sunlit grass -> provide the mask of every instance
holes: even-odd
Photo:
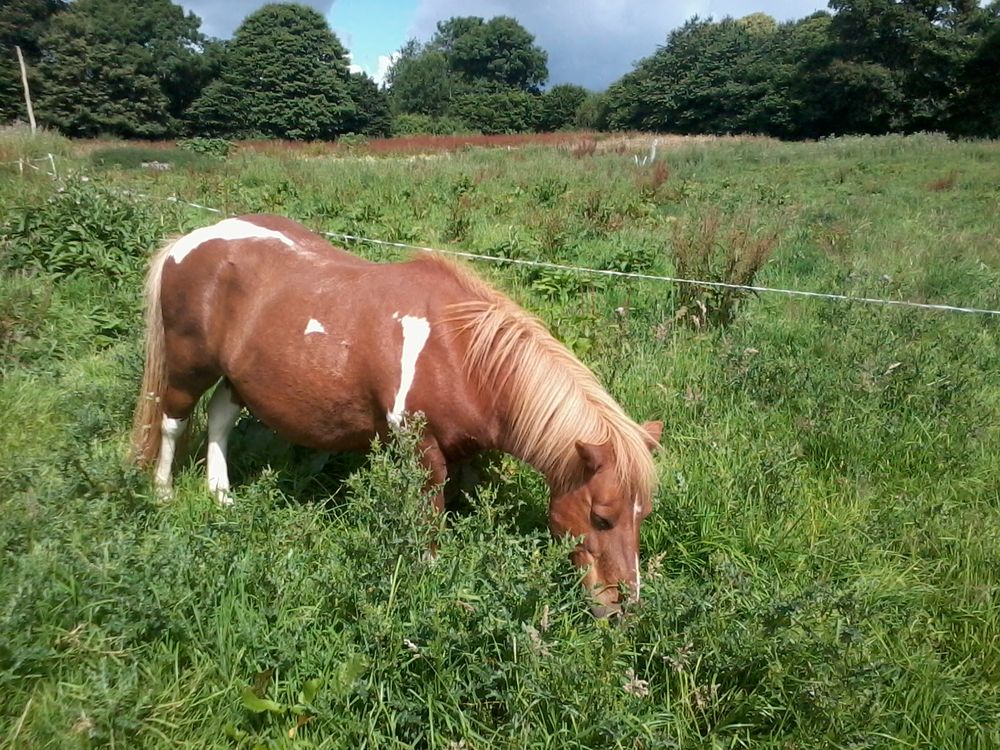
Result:
[[[651,273],[673,273],[676,230],[712,216],[777,238],[757,282],[821,291],[1000,308],[1000,242],[995,143],[954,143],[932,136],[779,144],[772,141],[660,144],[668,175],[636,167],[630,151],[523,146],[515,150],[466,150],[435,159],[349,158],[238,149],[225,162],[152,172],[127,159],[94,176],[89,156],[61,161],[74,177],[54,202],[49,179],[1,172],[0,310],[0,743],[14,747],[428,747],[432,748],[887,747],[980,748],[1000,747],[1000,418],[998,320],[764,295],[743,300],[730,327],[694,327],[677,319],[679,297],[672,286],[525,268],[475,267],[550,324],[636,418],[666,420],[655,511],[643,527],[643,602],[620,622],[593,621],[564,549],[546,535],[544,485],[534,471],[505,459],[467,512],[429,523],[408,441],[379,448],[370,459],[320,455],[287,445],[247,418],[231,445],[236,507],[219,510],[206,494],[199,438],[168,503],[156,501],[146,478],[123,462],[140,362],[138,299],[142,263],[162,237],[209,222],[211,215],[163,201],[173,194],[233,213],[273,210],[320,229],[519,258]],[[256,714],[242,694],[249,685],[273,703]],[[383,261],[404,253],[360,244],[352,250]],[[148,194],[152,199],[113,197],[104,186]],[[432,563],[423,555],[432,537],[441,551]]]

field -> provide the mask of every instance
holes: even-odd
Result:
[[[170,195],[230,212],[281,212],[317,229],[512,258],[659,275],[685,271],[724,279],[741,258],[762,262],[755,284],[1000,310],[1000,144],[921,135],[784,144],[764,139],[661,142],[656,162],[639,167],[650,141],[536,143],[403,154],[361,146],[348,152],[240,147],[223,159],[196,150],[27,138],[9,132],[0,136],[0,163],[54,152],[60,178],[0,164],[0,747],[18,748],[782,748],[996,748],[1000,735],[1000,317],[761,294],[735,297],[658,281],[594,276],[558,269],[478,263],[472,267],[544,319],[635,418],[665,420],[659,491],[643,531],[643,600],[620,619],[594,621],[566,551],[545,531],[546,493],[538,474],[508,458],[494,465],[492,481],[432,529],[424,517],[411,436],[375,448],[371,456],[325,456],[288,445],[246,416],[231,441],[235,507],[218,509],[204,490],[203,439],[197,426],[171,502],[157,501],[147,477],[126,462],[127,437],[141,370],[141,284],[146,258],[166,236],[209,223],[214,215],[168,199]],[[404,251],[359,243],[351,249],[375,260],[398,258]],[[436,561],[423,556],[431,534],[441,542]],[[142,168],[154,151],[170,170]]]

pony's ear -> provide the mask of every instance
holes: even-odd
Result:
[[[612,457],[609,443],[602,445],[576,441],[575,446],[577,451],[589,472],[595,473],[605,466],[610,464]]]
[[[643,424],[643,428],[649,437],[647,444],[651,451],[655,451],[660,445],[660,440],[662,435],[663,425],[663,421],[650,421]]]

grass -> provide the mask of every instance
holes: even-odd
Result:
[[[231,441],[236,507],[217,509],[204,491],[203,448],[196,439],[171,503],[157,502],[146,479],[123,461],[140,365],[138,291],[145,259],[163,237],[210,222],[210,215],[161,200],[173,194],[232,212],[273,210],[321,229],[518,258],[670,274],[694,231],[709,221],[713,249],[724,257],[755,237],[768,240],[759,284],[1000,309],[997,143],[914,137],[832,139],[817,143],[660,140],[658,157],[668,169],[636,168],[630,147],[524,145],[514,150],[467,149],[420,161],[371,154],[328,160],[310,152],[237,148],[226,160],[153,172],[112,165],[93,172],[93,145],[54,141],[44,149],[60,155],[61,193],[47,176],[0,171],[0,619],[0,743],[13,747],[454,748],[988,748],[1000,745],[1000,349],[996,319],[766,296],[742,298],[729,325],[691,326],[677,316],[686,298],[674,287],[532,268],[477,266],[478,270],[538,314],[574,349],[636,418],[666,420],[660,489],[643,531],[643,603],[620,622],[592,621],[563,547],[545,532],[545,491],[537,473],[506,459],[464,512],[428,525],[409,437],[361,457],[319,455],[285,444],[248,418]],[[360,244],[352,249],[377,260],[396,257],[395,251]],[[437,561],[422,559],[429,537],[440,540]]]

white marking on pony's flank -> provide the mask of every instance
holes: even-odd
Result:
[[[638,520],[638,517],[641,511],[641,503],[638,497],[634,500],[634,520]]]
[[[157,488],[157,492],[162,496],[169,496],[172,482],[171,471],[177,441],[184,432],[188,424],[188,419],[175,419],[164,414],[161,421],[161,443],[158,461],[154,476],[154,482]]]
[[[325,334],[326,332],[325,328],[318,320],[311,318],[308,322],[305,328],[304,335],[307,335],[313,333],[318,333]]]
[[[293,246],[294,242],[283,233],[262,227],[245,220],[236,218],[229,218],[211,226],[200,228],[177,240],[170,250],[169,257],[179,264],[186,258],[189,253],[204,243],[216,239],[231,241],[243,239],[277,239],[287,246]]]
[[[429,322],[425,319],[411,316],[404,316],[399,320],[403,330],[403,343],[401,359],[401,368],[400,385],[396,395],[392,410],[387,415],[388,422],[397,427],[401,425],[406,404],[406,399],[414,379],[417,360],[429,336],[430,330]],[[397,319],[398,313],[394,313],[393,318]]]

